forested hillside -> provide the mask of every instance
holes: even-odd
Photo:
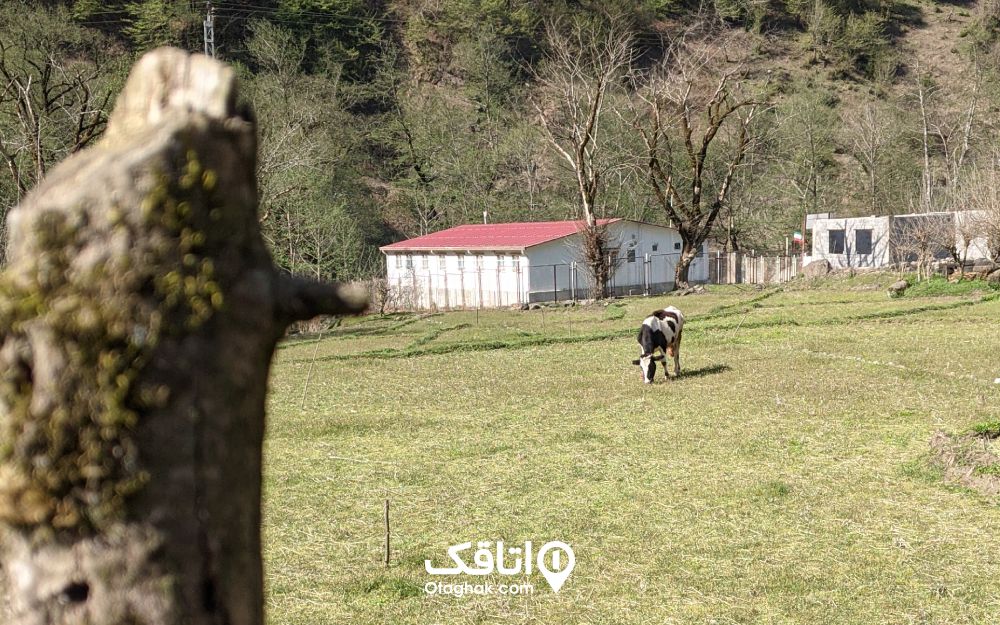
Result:
[[[260,126],[258,174],[262,201],[260,219],[277,262],[291,271],[344,281],[380,272],[379,244],[470,222],[555,219],[611,216],[682,222],[739,248],[780,249],[807,212],[832,211],[845,215],[973,207],[1000,202],[996,194],[999,94],[995,37],[1000,11],[997,0],[955,3],[908,0],[614,0],[608,2],[501,0],[236,0],[212,2],[216,57],[236,66]],[[163,44],[201,51],[207,3],[169,0],[4,1],[0,7],[0,198],[4,214],[60,159],[98,140],[129,66],[143,52]]]

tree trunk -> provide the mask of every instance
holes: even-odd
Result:
[[[101,142],[58,165],[10,216],[9,264],[0,279],[0,566],[7,576],[5,622],[14,625],[260,625],[263,615],[260,540],[261,455],[268,370],[275,345],[290,322],[317,315],[361,311],[365,299],[352,291],[284,276],[273,265],[258,230],[255,173],[256,130],[250,111],[238,109],[234,71],[206,57],[163,48],[145,56],[134,68]]]
[[[581,233],[584,262],[591,279],[590,297],[594,299],[602,299],[607,296],[607,284],[614,270],[609,259],[608,238],[606,226],[594,224],[590,226],[589,221]]]
[[[694,246],[685,240],[680,257],[675,268],[675,289],[683,289],[689,287],[689,273],[690,267],[698,252],[698,246]]]

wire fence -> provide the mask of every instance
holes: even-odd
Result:
[[[395,310],[433,310],[522,307],[537,303],[566,303],[590,299],[597,294],[594,280],[585,263],[576,261],[565,263],[527,263],[524,258],[481,255],[474,262],[448,267],[430,262],[423,262],[389,272],[381,297],[386,299],[384,308]],[[797,274],[801,263],[796,256],[763,256],[737,252],[700,254],[690,263],[688,282],[720,284],[777,283],[789,280]],[[649,254],[641,255],[630,253],[608,259],[608,278],[601,290],[605,296],[650,296],[674,290],[679,253]]]

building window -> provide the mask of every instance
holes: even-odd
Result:
[[[408,254],[405,257],[405,265],[406,269],[413,269],[414,265],[413,264],[413,259],[412,255]]]
[[[627,262],[630,263],[635,263],[636,259],[636,254],[635,249],[629,249],[627,252]]]
[[[422,256],[421,257],[421,269],[426,270],[430,269],[429,268],[429,257],[428,255],[424,255]]]
[[[855,231],[855,250],[857,254],[872,254],[872,235],[873,231],[870,229],[860,229]]]
[[[652,252],[654,252],[658,251],[658,243],[653,243],[651,248]]]
[[[506,264],[506,256],[504,255],[498,255],[497,258],[497,267],[499,268],[503,268]]]
[[[440,271],[443,272],[446,270],[446,257],[442,255],[438,257],[438,266]]]
[[[838,230],[828,230],[829,242],[829,253],[834,254],[843,254],[845,249],[845,230],[842,229]]]
[[[459,270],[463,270],[464,268],[464,255],[460,254],[458,255],[457,256],[457,266]]]
[[[675,242],[674,245],[674,250],[676,251],[680,251],[682,247],[682,243],[680,242]]]
[[[395,254],[394,256],[395,260],[395,267],[398,269],[402,268],[403,256],[399,254]]]

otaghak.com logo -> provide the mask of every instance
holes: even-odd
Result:
[[[478,541],[471,557],[472,564],[467,563],[465,551],[472,549],[474,543],[466,542],[450,546],[447,551],[453,566],[435,567],[430,559],[424,561],[427,574],[438,576],[454,576],[463,575],[478,577],[494,575],[509,576],[523,575],[529,579],[536,570],[543,576],[553,592],[558,593],[575,567],[575,554],[569,545],[560,541],[549,541],[534,553],[532,541],[527,541],[521,546],[507,547],[503,541]],[[441,594],[459,597],[472,594],[484,595],[491,594],[520,595],[534,593],[534,584],[529,581],[514,583],[472,582],[465,580],[457,582],[429,581],[423,586],[427,595]]]

